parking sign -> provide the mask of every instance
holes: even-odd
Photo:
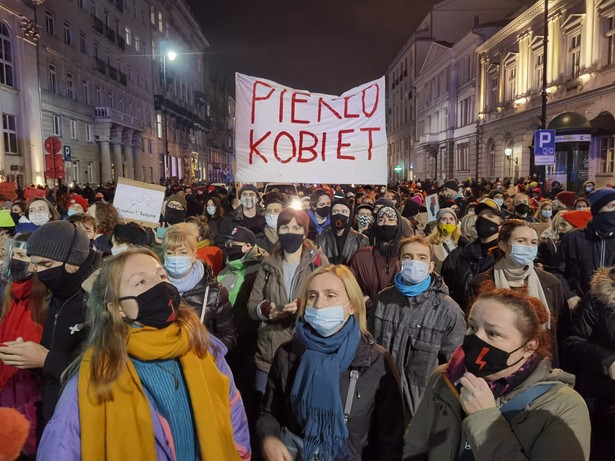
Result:
[[[553,165],[555,160],[556,130],[535,130],[534,151],[534,157],[535,155],[534,163],[536,166]]]

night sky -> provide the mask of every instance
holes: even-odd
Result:
[[[435,1],[427,0],[187,0],[210,44],[208,54],[212,77],[226,78],[233,89],[235,72],[271,79],[288,86],[323,93],[338,94],[357,85],[384,75],[389,64]]]

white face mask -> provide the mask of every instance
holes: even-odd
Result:
[[[277,228],[278,215],[266,214],[265,217],[267,227],[272,228]]]
[[[49,214],[50,213],[44,212],[31,212],[33,213],[29,213],[29,221],[38,226],[42,226],[50,221]]]
[[[212,216],[215,214],[217,208],[215,207],[217,206],[207,206],[206,209],[207,213]]]
[[[244,196],[246,197],[242,197],[240,201],[242,206],[247,209],[251,209],[255,207],[256,203],[256,197],[248,196]]]

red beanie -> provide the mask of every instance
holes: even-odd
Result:
[[[77,194],[71,194],[68,198],[66,202],[66,207],[67,209],[73,204],[77,204],[82,206],[84,212],[87,212],[88,208],[88,204],[87,202],[81,195]]]
[[[15,409],[6,407],[0,407],[0,421],[3,421],[0,425],[0,461],[13,461],[18,458],[28,436],[30,429],[30,424],[26,418]]]
[[[575,202],[577,198],[577,196],[574,192],[570,191],[562,191],[557,194],[556,196],[557,200],[569,208],[573,208]]]
[[[592,216],[591,212],[588,210],[573,210],[562,213],[562,217],[576,228],[585,228],[590,220],[591,220]]]

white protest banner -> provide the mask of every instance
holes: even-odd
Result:
[[[122,218],[129,222],[136,222],[146,227],[158,227],[159,223],[162,206],[165,195],[165,187],[132,180],[119,177],[113,204]]]
[[[428,222],[436,221],[437,215],[440,208],[437,194],[433,194],[426,197],[426,203]]]
[[[237,182],[270,182],[387,184],[387,141],[385,121],[385,81],[384,77],[357,87],[338,96],[325,95],[289,88],[269,80],[252,77],[236,73],[236,142]]]

